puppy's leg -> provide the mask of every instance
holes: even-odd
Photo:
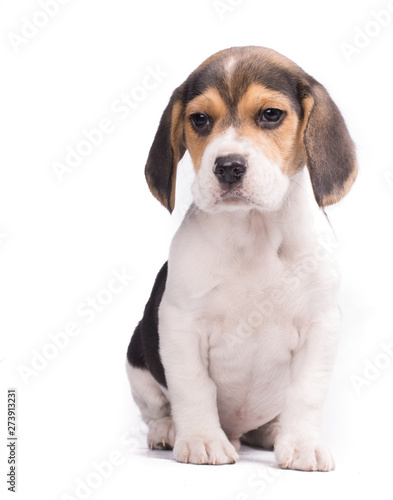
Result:
[[[158,309],[165,287],[167,275],[167,263],[165,263],[157,275],[150,297],[145,308],[143,318],[136,327],[127,350],[127,370],[134,399],[140,408],[143,420],[147,423],[149,429],[148,434],[148,443],[151,448],[172,448],[174,444],[174,428],[170,412],[170,406],[167,396],[165,375],[159,354],[158,323]]]
[[[254,430],[247,433],[242,436],[241,441],[246,444],[255,447],[262,448],[270,450],[273,449],[275,441],[280,432],[279,416],[262,426]]]
[[[160,351],[165,369],[166,378],[171,402],[172,413],[176,430],[176,437],[174,449],[174,458],[179,462],[199,464],[226,464],[235,462],[238,456],[235,449],[226,436],[220,425],[217,404],[217,389],[208,372],[208,344],[206,336],[199,332],[193,314],[189,315],[181,309],[174,306],[163,299],[160,309]]]
[[[338,308],[325,315],[324,322],[313,323],[309,328],[303,346],[293,355],[292,366],[292,380],[286,391],[283,408],[280,417],[281,431],[275,442],[275,454],[279,467],[307,471],[328,471],[333,470],[335,466],[333,458],[329,450],[321,441],[321,434],[323,407],[327,392],[330,377],[336,354],[340,319]]]
[[[148,433],[147,440],[151,449],[172,449],[174,445],[175,435],[174,425],[172,421],[169,401],[160,385],[156,381],[147,369],[131,366],[127,360],[126,368],[131,387],[133,397],[140,409],[142,418],[148,426]]]

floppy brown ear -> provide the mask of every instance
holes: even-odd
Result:
[[[157,131],[149,153],[145,169],[146,180],[153,195],[171,212],[173,211],[175,200],[176,172],[178,163],[184,154],[186,149],[184,140],[183,123],[183,106],[181,100],[181,91],[179,87],[173,94],[163,114]]]
[[[325,206],[335,203],[344,197],[351,187],[357,175],[357,162],[354,144],[350,136],[341,113],[323,86],[312,79],[312,83],[303,92],[304,96],[302,102],[304,113],[303,138],[303,144],[306,162],[310,175],[315,198],[319,206]]]

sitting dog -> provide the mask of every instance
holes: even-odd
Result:
[[[132,337],[127,354],[127,369],[134,398],[148,427],[148,442],[151,448],[173,448],[173,457],[180,462],[198,464],[227,464],[237,461],[240,442],[274,450],[279,467],[309,471],[329,471],[335,468],[330,450],[321,441],[322,412],[336,353],[340,326],[340,314],[335,297],[339,281],[327,260],[318,258],[320,247],[313,228],[312,213],[338,201],[348,192],[357,175],[355,149],[341,114],[324,87],[290,60],[272,50],[259,47],[241,47],[220,51],[201,64],[173,94],[163,114],[147,160],[146,177],[152,193],[171,213],[174,207],[177,164],[188,149],[196,173],[192,188],[193,202],[173,239],[168,260],[158,274],[143,316]],[[299,274],[299,266],[310,261],[306,272]]]

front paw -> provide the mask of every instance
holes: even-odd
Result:
[[[231,464],[237,461],[238,455],[234,447],[229,441],[222,430],[220,433],[214,434],[191,436],[184,438],[180,437],[176,439],[173,454],[175,459],[179,462],[197,464],[209,464],[216,465]]]
[[[171,417],[164,417],[156,420],[152,419],[148,422],[149,429],[147,438],[148,440],[148,444],[151,449],[172,449],[174,444],[175,438],[175,429]]]
[[[278,437],[274,447],[276,459],[279,466],[284,469],[291,469],[305,471],[321,471],[325,472],[334,470],[335,466],[334,460],[330,451],[326,446],[319,442],[303,440],[289,437]]]

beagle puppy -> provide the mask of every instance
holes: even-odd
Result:
[[[337,277],[327,259],[321,258],[321,247],[313,228],[313,211],[337,202],[348,192],[357,175],[355,149],[341,114],[324,87],[290,60],[270,49],[258,47],[240,47],[220,51],[203,62],[174,92],[163,114],[147,160],[146,179],[153,194],[171,213],[175,204],[176,168],[185,151],[189,151],[196,174],[192,186],[193,202],[172,241],[168,262],[159,271],[142,319],[134,331],[127,353],[127,368],[133,396],[148,427],[148,442],[151,448],[173,448],[174,459],[180,462],[198,464],[228,464],[237,461],[240,442],[274,451],[279,467],[308,471],[329,471],[335,468],[330,450],[321,441],[323,406],[336,353],[340,326],[340,314],[336,301]],[[314,198],[310,198],[306,188],[310,179]]]

